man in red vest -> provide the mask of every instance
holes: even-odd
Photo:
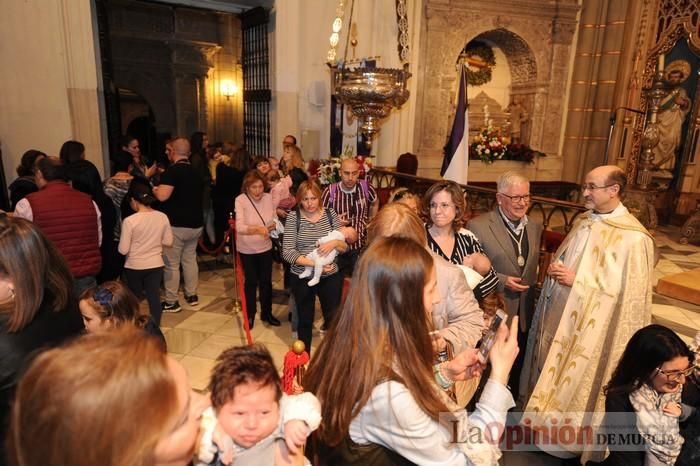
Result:
[[[36,171],[36,179],[39,191],[31,194],[17,203],[15,210],[15,216],[24,218],[35,223],[56,246],[68,263],[74,278],[74,291],[77,297],[84,290],[96,284],[95,277],[101,268],[100,246],[102,237],[99,209],[90,196],[74,189],[68,184],[65,167],[60,159],[53,157],[45,157],[37,162]]]

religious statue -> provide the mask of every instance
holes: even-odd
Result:
[[[665,69],[665,78],[669,87],[669,93],[660,101],[657,117],[657,123],[659,131],[659,142],[652,150],[654,157],[654,165],[657,170],[671,173],[675,167],[676,157],[680,146],[682,135],[682,127],[690,108],[690,101],[686,91],[681,85],[688,77],[690,69],[689,63],[683,60],[676,60]]]
[[[518,96],[513,96],[511,103],[505,110],[510,113],[510,130],[511,142],[515,144],[521,143],[521,134],[522,124],[529,120],[529,117],[526,109],[522,105]]]

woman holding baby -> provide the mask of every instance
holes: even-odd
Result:
[[[241,193],[235,200],[237,241],[236,245],[241,258],[245,279],[244,290],[248,315],[249,328],[253,328],[256,311],[256,293],[259,288],[262,321],[273,326],[280,326],[280,321],[272,315],[272,243],[270,239],[270,233],[275,227],[275,211],[270,193],[264,193],[265,183],[261,175],[253,169],[244,176]]]
[[[286,218],[283,246],[283,257],[291,266],[291,286],[299,314],[298,337],[305,343],[307,352],[311,350],[312,328],[314,317],[315,299],[318,295],[324,319],[323,329],[329,326],[336,310],[340,303],[343,278],[338,272],[338,267],[335,261],[323,266],[323,272],[318,283],[314,285],[311,281],[314,276],[302,278],[306,267],[315,267],[316,261],[308,257],[314,250],[316,256],[323,257],[334,251],[341,254],[347,250],[347,243],[339,239],[332,239],[317,245],[320,240],[341,227],[335,210],[321,207],[321,190],[314,182],[304,181],[296,191],[297,209],[290,212]]]

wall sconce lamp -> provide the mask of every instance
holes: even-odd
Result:
[[[226,97],[226,100],[229,101],[231,97],[238,93],[239,89],[237,85],[233,81],[229,80],[223,80],[220,85],[221,94]]]

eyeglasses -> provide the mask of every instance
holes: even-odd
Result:
[[[517,203],[522,201],[527,203],[528,202],[529,202],[531,197],[530,194],[522,195],[517,195],[513,196],[503,193],[498,193],[508,198],[513,202]]]
[[[687,377],[691,375],[696,368],[695,364],[691,366],[684,370],[674,371],[665,371],[659,368],[656,369],[658,374],[661,374],[667,377],[671,381],[676,381],[680,380],[681,376]]]
[[[582,192],[588,190],[592,191],[595,190],[600,189],[604,189],[615,185],[618,183],[608,184],[610,185],[597,186],[591,183],[587,184],[582,184],[581,186],[581,190]]]
[[[454,207],[454,204],[450,203],[439,203],[441,204],[433,203],[431,202],[429,205],[429,209],[432,210],[436,210],[440,209],[442,210],[446,210],[450,209]]]

